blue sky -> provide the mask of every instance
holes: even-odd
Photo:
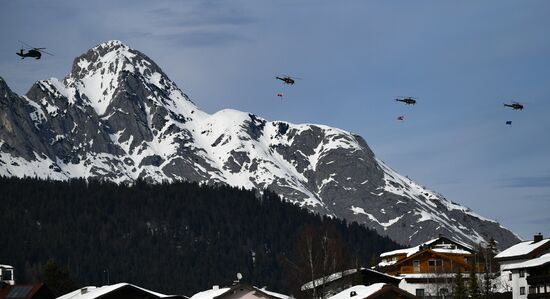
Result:
[[[377,156],[399,172],[484,216],[494,219],[526,239],[538,232],[550,237],[550,37],[550,2],[543,0],[521,1],[339,1],[242,0],[222,1],[37,1],[3,1],[0,11],[0,74],[17,93],[25,93],[34,81],[51,77],[63,78],[70,70],[73,59],[95,45],[107,40],[118,39],[149,56],[204,110],[211,113],[226,107],[251,112],[271,120],[284,120],[296,123],[319,123],[341,128],[362,135]],[[19,60],[15,53],[20,47],[18,39],[39,47],[45,47],[56,55],[39,61]],[[288,74],[303,78],[291,87],[282,85],[274,76]],[[412,108],[393,101],[396,96],[417,96],[418,104]],[[525,111],[505,109],[501,103],[513,100],[525,103]],[[282,102],[276,95],[279,91],[286,95]],[[399,115],[405,115],[405,122],[395,121]],[[512,127],[504,125],[507,120],[513,121]]]

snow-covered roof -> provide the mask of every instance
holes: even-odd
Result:
[[[141,290],[159,298],[172,297],[172,295],[167,295],[151,291],[128,283],[118,283],[118,284],[103,286],[100,287],[90,286],[78,289],[74,291],[56,298],[59,299],[94,299],[109,293],[126,286],[130,286]],[[83,288],[85,290],[83,293]]]
[[[313,281],[311,281],[301,286],[302,291],[310,289],[315,285],[315,286],[320,285],[324,282],[325,283],[331,282],[335,280],[340,279],[341,277],[349,275],[357,272],[357,269],[351,269],[349,270],[345,270],[341,272],[337,272],[325,277],[320,278]]]
[[[421,246],[415,246],[415,247],[400,249],[383,253],[379,256],[383,258],[384,257],[398,255],[405,254],[407,257],[419,251],[419,247]]]
[[[454,273],[410,273],[408,274],[401,274],[400,273],[399,278],[405,279],[418,278],[436,278],[434,277],[441,278],[453,278],[457,275]],[[467,277],[469,273],[462,273],[463,277]]]
[[[502,270],[509,270],[516,269],[529,268],[541,266],[550,263],[550,252],[539,257],[522,262],[517,263],[513,263],[505,265],[502,266]]]
[[[232,289],[229,287],[221,288],[215,287],[215,288],[200,292],[189,298],[192,299],[212,299],[222,295]],[[252,287],[255,290],[263,293],[266,295],[281,299],[289,299],[290,297],[286,295],[266,290],[265,286],[264,288]]]
[[[0,268],[8,268],[12,269],[13,267],[14,266],[0,264]]]
[[[289,299],[290,297],[290,296],[274,292],[266,290],[265,287],[260,289],[261,288],[253,287],[257,290],[270,296],[281,299]]]
[[[357,285],[344,290],[331,297],[327,298],[330,299],[346,299],[353,298],[349,296],[353,292],[357,293],[353,297],[358,299],[362,299],[367,297],[375,293],[380,290],[384,287],[385,283],[376,283],[368,286],[362,285]]]
[[[456,249],[432,248],[432,251],[440,253],[444,253],[459,254],[471,254],[471,252],[464,250],[460,249]]]
[[[530,253],[536,249],[550,242],[550,239],[543,239],[543,240],[536,242],[532,240],[522,242],[512,246],[496,255],[495,258],[499,259],[502,258],[509,258],[518,256],[522,256]]]
[[[382,261],[376,265],[379,267],[383,267],[390,266],[398,262],[396,261],[398,260],[392,260],[388,261]]]
[[[341,272],[337,272],[332,274],[328,276],[317,279],[314,281],[316,286],[320,285],[324,283],[328,283],[349,275],[353,274],[357,272],[357,269],[348,269],[350,270],[345,270]],[[399,278],[388,274],[371,269],[361,267],[359,270],[361,271],[365,270],[368,271],[391,278],[395,279],[399,279]],[[312,289],[314,284],[313,285],[313,281],[311,281],[303,285],[299,288],[303,291],[305,290]]]
[[[428,246],[432,244],[441,239],[441,237],[439,237],[425,242],[419,245],[413,247],[394,250],[393,251],[385,252],[380,255],[380,257],[393,256],[395,255],[406,254],[407,257],[412,255],[419,251],[421,246]],[[463,243],[452,240],[449,240],[459,245],[467,248],[471,248],[471,247]],[[448,252],[446,248],[436,248],[440,251],[437,252]],[[452,248],[449,248],[448,250],[452,250]]]
[[[405,254],[407,258],[408,257],[411,256],[420,251],[420,246],[410,248],[402,249],[384,253],[380,255],[380,257],[384,257],[393,256],[401,254]],[[435,252],[441,253],[462,254],[470,254],[471,252],[462,249],[456,248],[429,248],[431,249]],[[387,261],[388,265],[393,263],[391,261]]]
[[[212,299],[216,297],[221,295],[230,290],[230,289],[231,288],[228,287],[224,288],[215,288],[204,291],[197,293],[190,297],[190,299]]]

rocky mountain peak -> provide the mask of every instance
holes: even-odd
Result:
[[[128,60],[134,57],[135,55],[131,49],[120,41],[109,41],[98,45],[90,49],[85,53],[74,59],[71,73],[67,76],[66,81],[70,82],[80,80],[86,77],[91,76],[98,72],[100,72],[104,76],[106,71],[113,72],[117,70],[116,65],[119,64],[124,64],[125,60]]]
[[[11,91],[8,86],[7,84],[1,76],[0,78],[0,93],[3,97],[7,97],[8,93],[11,93]]]
[[[321,125],[269,121],[254,114],[227,109],[210,115],[198,109],[150,58],[118,41],[108,41],[93,48],[75,59],[71,73],[61,82],[54,78],[37,82],[23,98],[11,93],[0,78],[0,175],[68,179],[76,177],[97,178],[119,182],[130,182],[139,178],[154,182],[187,180],[207,184],[226,184],[244,188],[271,189],[289,201],[319,213],[358,222],[403,244],[419,244],[440,233],[468,243],[478,243],[494,237],[502,248],[519,240],[517,236],[494,221],[486,219],[397,173],[377,159],[363,138],[346,131]]]
[[[98,115],[108,114],[108,110],[115,110],[121,107],[108,107],[114,102],[118,105],[126,105],[126,100],[134,101],[139,100],[138,106],[145,108],[143,103],[147,99],[151,101],[157,106],[162,106],[181,118],[185,112],[196,110],[195,106],[189,99],[161,69],[157,64],[144,54],[129,47],[120,41],[112,40],[97,45],[75,59],[73,63],[72,71],[63,81],[63,86],[68,89],[66,93],[75,97],[85,97],[85,101],[96,110]]]

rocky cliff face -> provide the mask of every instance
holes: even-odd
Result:
[[[492,220],[486,219],[396,173],[378,159],[361,137],[342,130],[320,125],[296,125],[281,121],[271,122],[255,115],[233,110],[223,110],[211,115],[202,111],[145,55],[117,41],[109,41],[93,48],[75,59],[71,73],[61,81],[54,78],[36,82],[25,96],[17,96],[0,78],[0,176],[31,176],[65,179],[76,177],[93,177],[119,182],[130,182],[140,177],[151,182],[185,180],[211,184],[221,183],[247,188],[270,189],[280,194],[287,200],[317,212],[362,223],[403,244],[416,244],[427,240],[440,233],[470,243],[483,241],[493,237],[502,248],[519,241],[515,235]]]

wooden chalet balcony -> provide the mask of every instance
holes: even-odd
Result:
[[[545,274],[547,275],[536,275],[528,276],[527,278],[527,282],[529,285],[546,284],[550,281],[550,274]]]
[[[435,268],[431,267],[427,267],[423,265],[419,268],[416,268],[416,272],[414,266],[401,265],[399,273],[403,274],[426,273],[430,273],[434,274],[439,273],[457,273],[459,269],[453,268],[455,269],[451,269],[451,267],[442,267],[444,268],[439,267]],[[468,274],[469,270],[463,268],[459,270],[462,272],[463,276]],[[484,269],[482,266],[477,266],[477,273],[482,273]]]

